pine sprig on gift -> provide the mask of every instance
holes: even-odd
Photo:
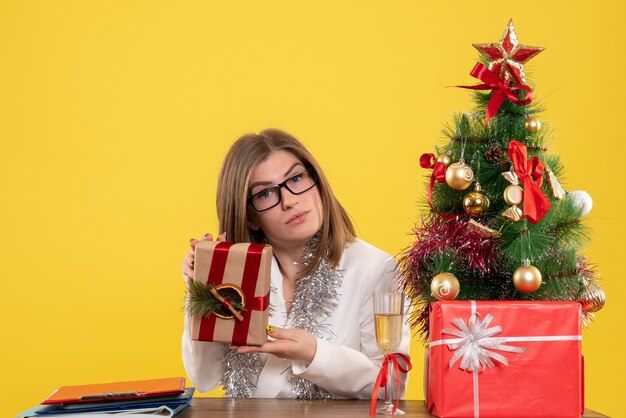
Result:
[[[189,280],[188,283],[186,311],[189,315],[201,317],[208,316],[215,312],[224,316],[233,316],[222,303],[216,299],[210,290],[216,287],[212,284],[205,284],[195,280]],[[234,309],[238,311],[243,311],[240,295],[234,289],[228,288],[223,289],[219,289],[219,293],[229,301]]]

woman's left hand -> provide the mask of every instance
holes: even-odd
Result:
[[[309,332],[299,328],[288,329],[268,326],[268,335],[275,339],[265,343],[261,346],[241,346],[237,348],[237,353],[245,353],[254,352],[269,353],[279,357],[310,364],[315,356],[317,345],[317,341],[315,336]]]

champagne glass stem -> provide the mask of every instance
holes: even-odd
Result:
[[[393,408],[392,399],[392,379],[393,367],[393,363],[390,358],[388,361],[388,370],[387,383],[385,387],[385,409],[389,410],[390,412]]]

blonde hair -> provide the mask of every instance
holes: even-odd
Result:
[[[347,243],[354,240],[355,236],[354,228],[348,214],[334,196],[330,185],[319,165],[302,143],[288,133],[275,129],[266,129],[257,134],[247,134],[241,137],[232,145],[225,158],[219,175],[217,191],[217,213],[221,232],[226,232],[227,240],[231,242],[242,242],[265,243],[265,237],[262,231],[256,231],[248,227],[249,215],[247,201],[249,193],[249,185],[251,174],[256,165],[266,160],[273,151],[281,150],[289,152],[297,158],[308,168],[312,168],[318,180],[317,187],[320,195],[323,211],[323,219],[320,231],[320,241],[319,248],[312,261],[301,274],[305,275],[311,273],[319,264],[322,257],[327,252],[331,266],[336,267]]]

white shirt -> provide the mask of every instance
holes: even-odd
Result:
[[[262,354],[264,365],[251,396],[258,398],[293,398],[294,394],[284,372],[292,364],[294,373],[316,384],[338,398],[370,398],[383,356],[376,343],[373,310],[373,293],[394,291],[398,290],[395,261],[388,254],[361,240],[357,239],[347,245],[337,267],[343,276],[342,285],[338,290],[338,306],[326,322],[332,331],[327,340],[318,337],[315,356],[310,364],[284,359],[268,354]],[[183,362],[188,376],[199,392],[208,392],[218,387],[222,378],[223,343],[191,341],[190,320],[186,315],[182,343]],[[270,324],[280,327],[289,328],[291,319],[286,311],[283,296],[282,275],[274,258],[271,269]],[[405,320],[403,327],[402,340],[398,351],[409,356],[410,330]],[[406,386],[406,375],[401,375],[402,394]]]

